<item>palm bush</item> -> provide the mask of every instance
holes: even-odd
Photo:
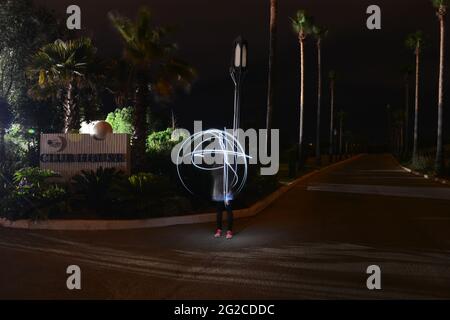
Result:
[[[76,209],[85,208],[97,212],[101,209],[107,213],[108,209],[113,209],[113,204],[119,197],[121,186],[124,182],[124,173],[114,168],[105,168],[101,167],[94,171],[88,171],[84,170],[79,174],[72,178],[72,186],[71,186],[73,194],[72,199],[72,206]]]

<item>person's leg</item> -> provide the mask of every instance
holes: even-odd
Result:
[[[218,229],[222,230],[222,226],[223,212],[223,206],[222,202],[217,202],[216,205],[216,225],[217,229]]]
[[[232,231],[233,229],[233,224],[234,220],[232,208],[231,203],[229,203],[229,204],[225,206],[227,213],[227,223],[228,231]]]

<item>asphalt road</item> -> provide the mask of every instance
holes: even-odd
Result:
[[[188,225],[144,230],[80,232],[25,231],[0,228],[0,298],[54,299],[79,298],[176,299],[355,298],[384,299],[425,298],[450,298],[450,188],[402,171],[390,155],[370,155],[322,172],[313,176],[291,190],[256,217],[235,222],[236,234],[233,240],[213,239],[213,224]],[[82,291],[69,291],[66,287],[66,268],[70,265],[79,265],[82,271]],[[382,290],[369,291],[366,286],[366,270],[369,265],[378,265],[381,269]]]

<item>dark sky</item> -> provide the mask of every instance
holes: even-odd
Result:
[[[437,117],[438,22],[429,0],[279,0],[278,83],[275,116],[275,126],[281,128],[283,140],[295,142],[298,135],[299,55],[297,39],[291,28],[289,18],[294,15],[297,9],[303,8],[315,17],[316,22],[328,28],[330,33],[324,44],[324,75],[331,69],[335,69],[338,75],[337,94],[337,106],[348,112],[348,128],[355,133],[368,137],[371,142],[380,143],[385,142],[386,126],[386,105],[404,106],[403,78],[400,70],[405,64],[414,62],[413,54],[404,48],[404,39],[408,33],[421,29],[429,35],[428,46],[424,54],[421,103],[420,126],[423,144],[434,144]],[[177,41],[181,47],[180,55],[199,70],[199,78],[191,95],[178,99],[176,106],[180,123],[189,129],[193,120],[203,120],[206,125],[214,127],[231,126],[232,110],[232,83],[228,74],[232,40],[241,33],[250,43],[250,68],[245,87],[242,121],[246,126],[263,127],[266,108],[269,2],[264,0],[146,0],[34,0],[39,4],[54,9],[58,15],[64,17],[66,7],[71,4],[78,4],[82,10],[82,21],[84,32],[94,37],[95,43],[103,55],[116,55],[120,53],[120,43],[106,16],[107,11],[116,10],[133,18],[139,6],[146,5],[153,10],[156,23],[178,26]],[[316,63],[314,42],[310,40],[307,44],[306,79],[305,133],[308,141],[312,140],[315,126],[316,90]],[[373,3],[382,8],[382,31],[369,31],[366,27],[366,8]],[[329,120],[328,84],[325,83],[323,135],[326,140]]]

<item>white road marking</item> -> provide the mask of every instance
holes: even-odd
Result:
[[[393,186],[371,185],[340,184],[339,184],[312,184],[307,187],[307,191],[315,191],[330,192],[343,193],[362,194],[386,196],[408,197],[413,198],[438,199],[439,200],[450,200],[450,188],[428,187],[413,187]]]

